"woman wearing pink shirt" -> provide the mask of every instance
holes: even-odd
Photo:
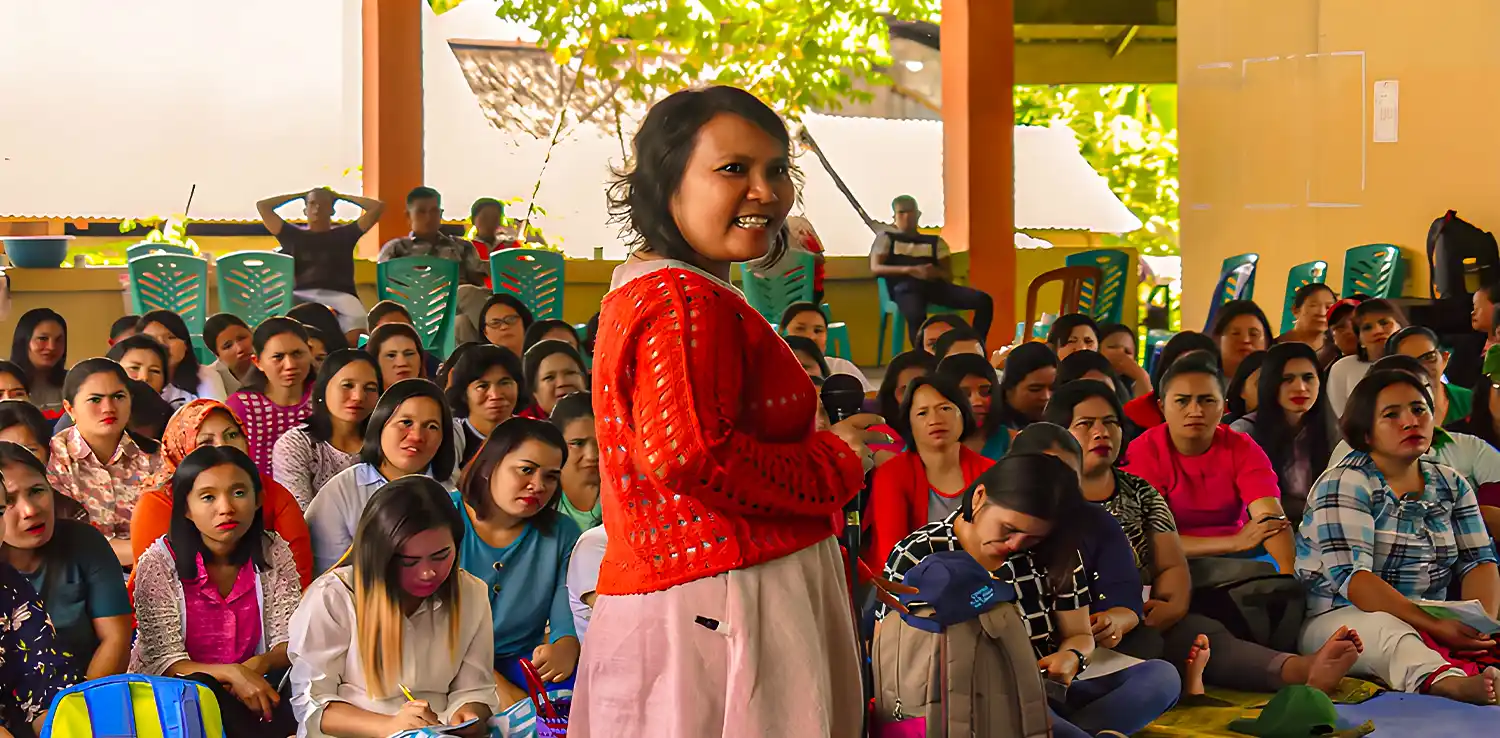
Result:
[[[1216,364],[1206,357],[1192,356],[1181,359],[1165,372],[1157,392],[1166,423],[1146,431],[1130,445],[1124,470],[1144,479],[1163,494],[1178,524],[1183,548],[1189,558],[1220,556],[1251,557],[1268,552],[1284,574],[1294,571],[1294,541],[1280,502],[1278,480],[1265,453],[1249,437],[1220,425],[1224,414],[1224,383]]]

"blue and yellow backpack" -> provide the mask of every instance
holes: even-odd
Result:
[[[46,738],[224,738],[221,713],[213,692],[204,684],[176,678],[125,674],[85,682],[59,692],[53,701],[41,735]]]

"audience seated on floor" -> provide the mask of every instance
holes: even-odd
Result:
[[[1012,432],[1003,426],[998,412],[992,412],[996,387],[999,383],[994,369],[983,357],[970,354],[955,354],[940,361],[935,374],[959,387],[969,403],[974,421],[974,429],[962,439],[965,446],[991,460],[999,460],[1009,448]]]
[[[355,349],[342,349],[329,355],[317,373],[310,395],[308,416],[301,424],[286,431],[274,444],[272,452],[272,477],[292,494],[301,509],[306,510],[319,490],[335,475],[357,463],[364,438],[367,421],[379,399],[381,391],[378,365],[368,353]]]
[[[1333,414],[1323,389],[1315,350],[1303,342],[1286,342],[1274,346],[1268,351],[1260,372],[1258,394],[1265,402],[1258,409],[1233,422],[1230,429],[1250,436],[1265,452],[1277,477],[1282,505],[1294,529],[1302,521],[1311,485],[1328,464],[1333,447],[1339,443],[1338,420]]]
[[[528,393],[534,402],[517,414],[523,417],[544,420],[549,416],[557,401],[568,394],[586,390],[589,386],[589,376],[578,351],[571,345],[563,341],[545,340],[531,347],[523,358],[523,373],[528,383]]]

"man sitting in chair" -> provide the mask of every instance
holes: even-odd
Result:
[[[987,336],[993,316],[993,299],[986,292],[953,284],[949,246],[940,236],[918,232],[919,211],[915,198],[903,194],[892,201],[895,229],[877,235],[871,249],[870,260],[871,272],[886,279],[890,295],[904,318],[912,346],[920,347],[919,331],[926,319],[928,304],[936,304],[956,309],[974,311],[973,327],[980,336]]]
[[[489,276],[487,267],[473,243],[441,232],[442,211],[440,194],[432,188],[420,186],[408,193],[406,205],[412,231],[408,236],[391,239],[383,245],[377,258],[382,263],[393,259],[415,256],[433,256],[459,262],[458,304],[454,334],[457,344],[483,340],[481,326],[484,306],[492,291],[485,286]]]

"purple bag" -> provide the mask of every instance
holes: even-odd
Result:
[[[907,718],[893,722],[876,721],[872,734],[872,738],[926,738],[927,732],[926,718]]]
[[[530,696],[536,707],[537,716],[535,725],[537,738],[564,738],[567,733],[569,715],[572,697],[565,697],[555,700],[548,697],[545,685],[531,662],[523,658],[519,662],[527,682],[526,687]]]

